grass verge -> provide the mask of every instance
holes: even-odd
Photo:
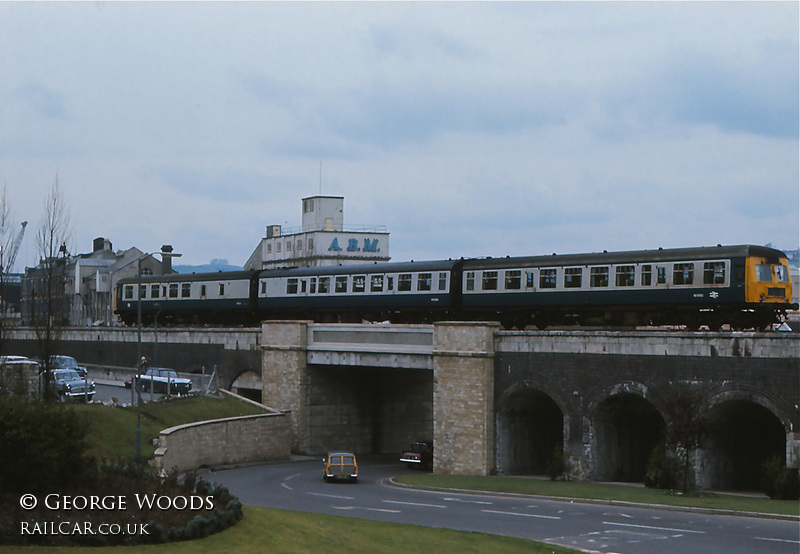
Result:
[[[234,527],[215,535],[194,541],[156,545],[124,547],[125,554],[147,554],[152,552],[176,554],[231,552],[238,554],[269,552],[273,554],[289,553],[294,554],[310,553],[347,554],[366,552],[373,554],[404,554],[422,549],[427,552],[466,554],[492,552],[536,554],[568,554],[576,551],[525,540],[478,533],[429,528],[412,525],[370,521],[344,517],[244,506],[244,519]],[[14,547],[14,551],[54,554],[74,554],[97,552],[97,547]],[[0,547],[0,552],[10,552],[12,547]]]
[[[714,509],[796,516],[800,515],[800,503],[793,501],[772,500],[766,498],[704,492],[692,492],[685,494],[675,491],[658,490],[641,487],[588,482],[556,481],[518,477],[491,476],[487,477],[446,475],[420,474],[402,476],[394,479],[398,482],[416,486],[538,495],[567,498],[580,498],[600,500]]]

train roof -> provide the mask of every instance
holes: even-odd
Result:
[[[176,273],[161,275],[143,275],[140,280],[143,284],[156,282],[161,283],[184,282],[190,281],[194,282],[201,281],[217,281],[224,280],[228,281],[237,280],[248,280],[259,271],[217,271],[219,272],[197,273]],[[118,281],[118,284],[135,284],[139,282],[139,278],[135,276],[133,277],[127,277]]]
[[[337,266],[298,267],[294,268],[262,270],[261,277],[291,277],[351,274],[374,274],[430,271],[444,271],[452,269],[457,261],[451,260],[444,261],[404,262],[385,262],[369,264],[352,264]]]
[[[723,246],[719,245],[712,247],[702,247],[667,249],[590,253],[557,255],[559,254],[523,257],[489,258],[466,260],[463,265],[465,270],[477,268],[507,268],[525,266],[534,266],[593,265],[648,262],[687,261],[710,259],[726,259],[740,257],[758,256],[774,260],[786,257],[783,252],[767,247],[751,245]]]

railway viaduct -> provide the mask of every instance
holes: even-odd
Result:
[[[544,474],[558,452],[566,455],[573,478],[642,482],[649,455],[663,435],[674,391],[688,388],[700,403],[699,415],[711,424],[711,433],[694,461],[694,477],[700,488],[756,489],[762,460],[776,455],[795,468],[800,462],[800,335],[796,333],[690,332],[667,330],[606,331],[592,330],[503,331],[493,323],[441,323],[433,325],[353,325],[315,324],[305,321],[264,322],[261,329],[146,329],[142,337],[143,353],[158,364],[183,371],[216,369],[222,387],[233,388],[291,415],[294,453],[317,454],[333,448],[345,448],[361,453],[394,453],[415,439],[434,441],[434,472],[460,474]],[[129,329],[71,330],[64,337],[64,351],[98,368],[129,365],[135,358],[136,332]],[[20,330],[9,342],[15,353],[32,355],[30,342]]]

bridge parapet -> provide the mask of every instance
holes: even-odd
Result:
[[[322,324],[308,324],[307,356],[309,364],[363,367],[386,367],[433,370],[433,326],[429,325],[341,324],[332,325]]]

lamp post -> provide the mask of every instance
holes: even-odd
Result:
[[[142,324],[142,269],[141,264],[143,259],[156,253],[144,253],[137,260],[137,374],[133,380],[136,391],[137,413],[136,442],[136,459],[137,463],[141,463],[141,405],[142,401],[141,394],[141,380],[137,377],[141,376],[142,364],[142,346],[141,342]],[[171,248],[162,247],[162,251],[158,252],[162,258],[162,265],[165,258],[181,257],[182,254],[171,252]]]

